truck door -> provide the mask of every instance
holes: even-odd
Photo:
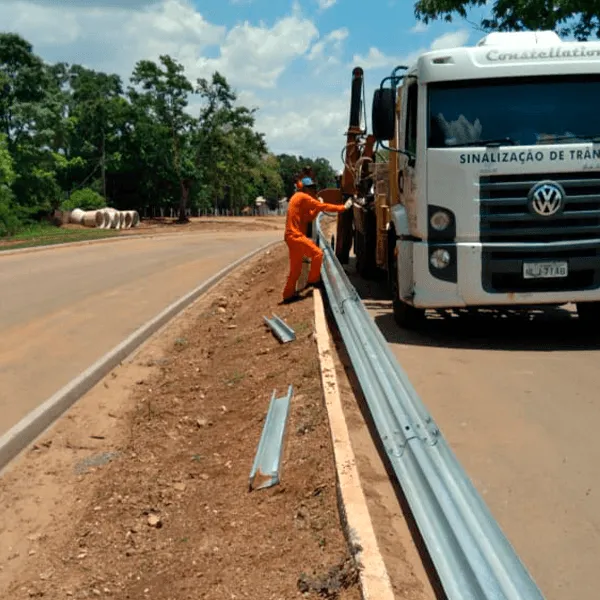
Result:
[[[402,95],[402,111],[400,125],[398,133],[399,137],[398,144],[400,148],[411,154],[414,158],[410,158],[405,155],[399,155],[398,189],[400,203],[405,206],[411,231],[416,225],[416,172],[417,127],[418,101],[418,83],[415,77],[408,77],[406,81]]]

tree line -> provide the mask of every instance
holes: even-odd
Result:
[[[175,210],[182,222],[190,215],[213,210],[239,213],[244,207],[252,207],[256,198],[263,196],[272,210],[281,198],[293,194],[294,179],[304,166],[311,166],[321,187],[335,185],[335,171],[325,158],[312,159],[287,155],[276,156],[268,150],[264,135],[255,129],[256,110],[241,105],[225,76],[215,71],[209,79],[189,80],[182,65],[166,54],[157,61],[141,60],[135,65],[127,86],[118,75],[95,71],[76,64],[48,64],[35,54],[31,44],[15,33],[0,33],[0,235],[15,233],[22,225],[48,218],[56,209],[92,209],[109,204],[118,209],[134,209],[144,216]]]

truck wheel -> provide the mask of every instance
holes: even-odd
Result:
[[[600,329],[600,302],[581,302],[576,304],[580,322],[591,328],[598,330]]]
[[[406,329],[417,329],[425,322],[425,310],[414,307],[402,301],[399,296],[397,258],[394,251],[395,240],[388,239],[388,280],[392,298],[393,313],[396,324],[400,327]]]

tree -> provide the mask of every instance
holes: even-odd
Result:
[[[273,210],[277,209],[279,201],[284,194],[284,184],[279,169],[279,162],[276,156],[269,154],[260,159],[251,174],[251,178],[249,188],[247,194],[250,199],[248,203],[252,207],[257,197],[264,197],[270,209]]]
[[[267,149],[264,136],[254,130],[254,110],[241,106],[236,106],[237,97],[224,76],[215,71],[211,80],[199,79],[197,91],[202,102],[195,141],[196,151],[196,164],[203,177],[206,195],[214,200],[215,205],[227,193],[231,199],[228,208],[238,210],[252,191],[252,178],[261,167],[261,160]]]
[[[14,213],[13,200],[13,196],[11,187],[14,181],[15,177],[12,158],[8,151],[5,136],[0,135],[0,237],[9,234],[15,233],[19,226],[19,222]]]
[[[294,193],[296,179],[304,167],[310,167],[313,171],[315,175],[317,185],[319,188],[334,187],[336,179],[336,173],[328,160],[324,158],[311,159],[307,158],[282,154],[277,157],[279,161],[280,168],[280,172],[285,188],[285,193],[288,198]]]
[[[577,40],[583,41],[593,36],[600,37],[600,2],[596,0],[557,0],[553,2],[546,0],[493,0],[490,17],[481,20],[481,28],[486,31],[537,30],[555,30],[563,36],[573,35]],[[469,9],[488,5],[487,0],[418,0],[415,5],[415,16],[426,23],[433,20],[440,19],[451,22],[455,15],[466,19]]]
[[[47,217],[57,208],[92,208],[107,203],[115,208],[160,211],[178,209],[180,221],[186,221],[188,208],[227,207],[235,212],[254,203],[257,196],[264,196],[274,208],[282,195],[293,193],[294,178],[304,164],[310,164],[321,187],[330,185],[334,174],[327,160],[283,156],[279,159],[268,151],[264,135],[255,129],[256,110],[240,105],[225,76],[218,72],[193,84],[187,78],[182,66],[169,56],[161,56],[158,62],[143,60],[136,64],[126,91],[120,76],[95,71],[77,64],[47,64],[35,54],[31,45],[17,34],[0,34],[0,235],[12,234],[20,225]],[[200,105],[196,115],[192,114],[188,101],[195,96]]]
[[[138,62],[134,70],[131,80],[139,88],[129,87],[129,98],[134,106],[140,134],[139,141],[144,150],[143,154],[151,159],[152,164],[146,166],[158,168],[158,174],[164,179],[170,193],[174,196],[178,191],[179,199],[179,222],[187,221],[187,203],[195,169],[192,154],[191,136],[195,121],[186,111],[188,104],[188,96],[194,92],[192,84],[185,76],[183,66],[166,54],[159,57],[160,64],[145,60]]]
[[[12,187],[15,197],[15,208],[17,215],[27,220],[56,208],[61,198],[61,191],[55,180],[55,167],[52,152],[48,144],[53,135],[52,125],[56,122],[49,101],[51,97],[51,79],[49,70],[40,58],[35,55],[31,45],[17,34],[0,34],[0,122],[14,166],[15,180]]]

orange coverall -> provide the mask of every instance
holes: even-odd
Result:
[[[323,252],[311,239],[306,236],[307,225],[321,212],[343,212],[346,208],[342,205],[322,203],[308,194],[300,191],[295,193],[289,201],[284,239],[288,245],[290,265],[289,275],[283,293],[283,300],[293,297],[295,293],[296,284],[301,274],[303,257],[307,257],[312,260],[307,283],[317,283],[320,278],[320,274],[323,258]]]

